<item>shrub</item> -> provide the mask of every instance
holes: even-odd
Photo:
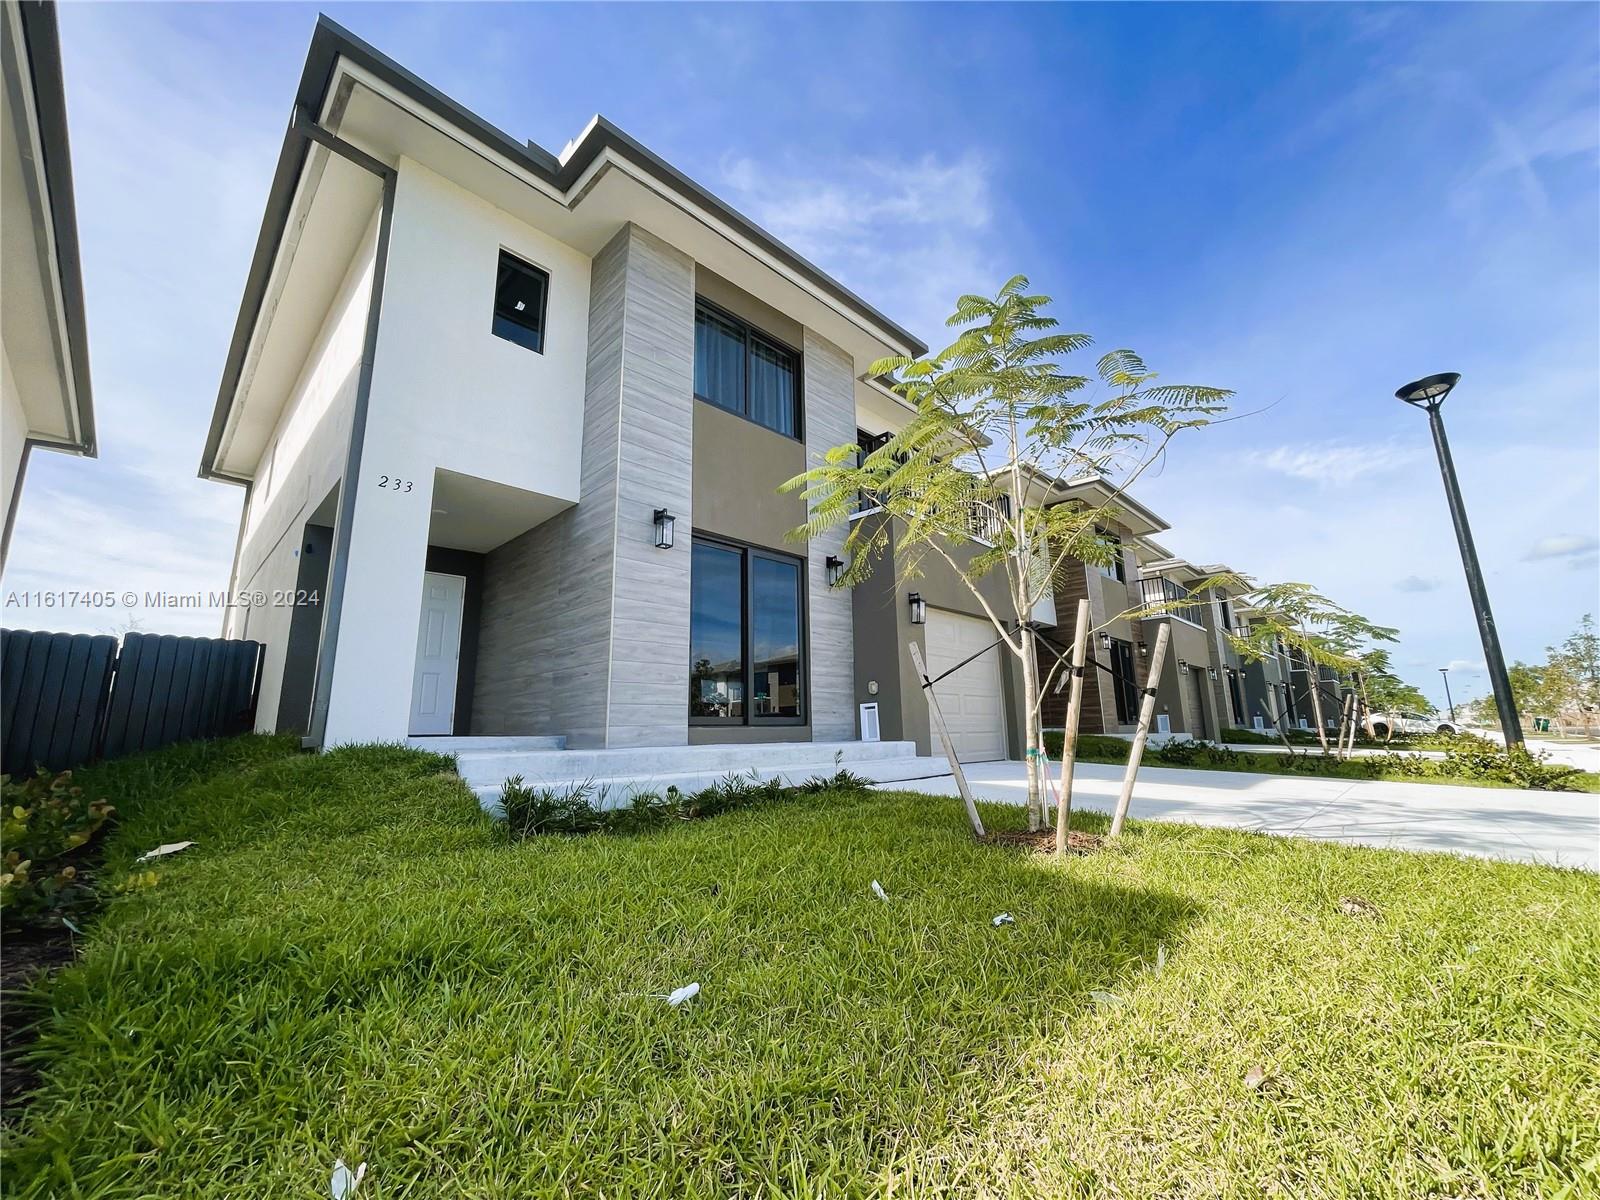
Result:
[[[3,857],[3,869],[0,873],[0,908],[8,925],[65,907],[81,898],[88,890],[77,869],[67,858],[87,845],[115,810],[105,800],[87,800],[82,788],[73,785],[70,771],[53,776],[41,773],[21,782],[0,776],[0,799],[4,809],[0,824],[0,853]]]
[[[1222,741],[1227,743],[1242,744],[1281,744],[1280,739],[1275,735],[1261,732],[1251,729],[1233,727],[1223,731]]]
[[[787,798],[831,792],[856,793],[865,791],[872,781],[841,768],[830,776],[815,776],[789,787],[774,779],[763,780],[753,772],[748,775],[730,775],[699,791],[686,793],[669,786],[664,794],[650,791],[633,792],[624,806],[606,807],[607,791],[590,782],[566,788],[528,787],[520,776],[510,777],[502,787],[501,803],[506,815],[505,832],[510,841],[522,841],[544,834],[578,835],[599,832],[640,832],[675,821],[700,819]]]
[[[1132,745],[1128,740],[1110,735],[1090,734],[1079,734],[1076,753],[1078,760],[1108,763],[1126,763]],[[1053,760],[1059,762],[1065,738],[1061,731],[1052,731],[1045,734],[1046,751]]]
[[[1550,763],[1544,753],[1536,755],[1521,746],[1506,749],[1484,738],[1457,739],[1457,744],[1446,750],[1445,758],[1438,764],[1439,774],[1456,778],[1481,779],[1514,784],[1519,787],[1540,790],[1563,790],[1568,779],[1581,773],[1580,769]]]

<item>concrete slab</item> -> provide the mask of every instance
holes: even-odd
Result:
[[[1422,784],[1338,780],[1149,767],[1141,771],[1130,812],[1134,818],[1185,822],[1388,848],[1459,853],[1489,858],[1600,870],[1600,795]],[[967,767],[968,781],[978,798],[1021,805],[1026,799],[1026,770],[1021,762],[995,762]],[[1114,806],[1122,775],[1122,767],[1082,763],[1075,772],[1074,806],[1109,812]],[[887,784],[887,788],[957,796],[953,778],[947,775],[908,784]]]

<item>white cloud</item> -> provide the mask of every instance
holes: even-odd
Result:
[[[1419,450],[1388,443],[1363,445],[1351,443],[1326,443],[1312,446],[1283,445],[1269,450],[1258,450],[1248,453],[1249,460],[1271,471],[1323,486],[1346,486],[1364,477],[1391,471],[1410,465],[1419,459]]]
[[[1425,577],[1417,575],[1408,575],[1398,580],[1395,585],[1396,589],[1403,592],[1424,593],[1437,590],[1441,585],[1441,581],[1435,577]]]
[[[759,161],[746,156],[724,160],[721,180],[731,199],[760,224],[935,347],[956,297],[964,292],[996,290],[1012,272],[1002,267],[995,243],[990,160],[973,150],[949,158],[927,153],[915,159],[856,158],[823,162]]]
[[[1478,674],[1486,672],[1486,664],[1481,660],[1453,659],[1447,665],[1447,669],[1452,672],[1456,672],[1468,674]]]
[[[1600,548],[1600,541],[1589,535],[1567,535],[1548,536],[1537,541],[1523,556],[1523,561],[1537,561],[1550,559],[1588,556]]]

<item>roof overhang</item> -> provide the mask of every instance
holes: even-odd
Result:
[[[29,443],[87,456],[97,453],[81,270],[59,45],[54,5],[24,0],[4,5],[0,18],[0,53],[4,59],[3,169],[4,220],[0,225],[5,285],[0,292],[0,321],[4,328],[9,371],[23,408]]]
[[[925,354],[924,344],[805,259],[598,115],[558,156],[499,130],[325,17],[318,19],[296,97],[296,109],[371,157],[391,166],[409,158],[591,257],[630,221],[680,248],[714,272],[805,325],[852,356],[858,377],[877,357]],[[268,409],[277,396],[251,366],[275,313],[287,311],[279,291],[290,286],[296,269],[291,259],[306,225],[339,225],[337,216],[317,216],[328,181],[354,170],[291,128],[283,143],[228,355],[200,474],[236,480],[247,476],[248,446],[232,455],[221,453],[238,419],[235,409],[251,388],[262,387]],[[330,293],[337,283],[324,279],[305,293]]]
[[[1137,538],[1168,530],[1170,526],[1165,520],[1125,492],[1120,492],[1113,481],[1103,476],[1091,474],[1067,480],[1049,480],[1048,504],[1077,502],[1095,509],[1107,509],[1114,513],[1117,521]]]

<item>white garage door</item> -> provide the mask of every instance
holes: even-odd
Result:
[[[1001,655],[1007,651],[997,645],[933,686],[958,756],[964,763],[1006,758],[1005,726],[1001,686]],[[936,678],[998,639],[990,621],[929,609],[926,628],[927,658],[930,678]]]

